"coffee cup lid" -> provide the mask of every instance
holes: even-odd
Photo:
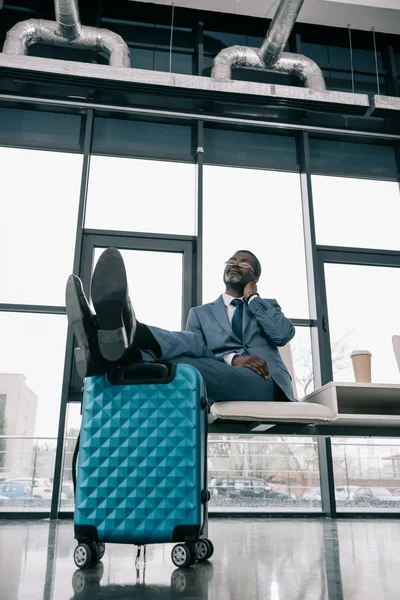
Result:
[[[358,355],[367,355],[372,356],[371,352],[367,350],[356,350],[352,352],[350,356],[352,357]]]

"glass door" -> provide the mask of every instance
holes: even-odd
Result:
[[[105,232],[99,233],[86,230],[84,240],[81,267],[81,275],[86,295],[90,300],[90,283],[93,271],[100,255],[108,247],[116,247],[121,251],[127,272],[129,294],[138,320],[143,323],[171,330],[180,330],[184,328],[190,307],[196,303],[195,279],[193,272],[195,238],[187,236],[179,237],[144,234],[128,234],[113,232]],[[75,400],[79,396],[82,384],[73,365],[73,374],[70,389],[70,399]]]
[[[355,382],[351,356],[352,351],[369,351],[371,355],[371,379],[373,383],[400,383],[400,375],[393,349],[392,336],[400,333],[400,253],[383,253],[371,255],[367,252],[347,249],[336,250],[324,248],[318,250],[323,291],[323,305],[326,313],[322,316],[322,328],[326,331],[323,358],[326,373],[328,369],[326,363],[330,361],[331,371],[331,380],[341,382]]]

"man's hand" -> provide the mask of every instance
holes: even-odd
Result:
[[[258,294],[257,287],[257,283],[254,279],[253,281],[247,283],[244,289],[243,295],[245,300],[247,300],[250,295],[254,294]]]
[[[270,379],[270,375],[269,368],[267,362],[263,359],[255,355],[251,356],[242,356],[236,355],[231,362],[232,366],[244,367],[249,368],[258,374],[266,379]]]

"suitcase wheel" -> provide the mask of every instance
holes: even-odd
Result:
[[[93,543],[89,545],[85,543],[81,543],[75,548],[74,555],[74,561],[77,567],[81,569],[84,569],[90,566],[93,567],[97,565],[104,553],[105,546],[102,550],[99,544]]]
[[[196,542],[195,546],[197,561],[201,562],[209,559],[213,555],[214,549],[212,542],[206,538],[202,538]]]
[[[101,542],[98,543],[99,552],[100,556],[99,555],[99,559],[100,561],[103,557],[105,553],[105,543]]]
[[[194,564],[197,559],[196,550],[194,546],[191,547],[185,543],[174,545],[171,554],[171,558],[173,563],[176,567],[183,568],[188,567]]]

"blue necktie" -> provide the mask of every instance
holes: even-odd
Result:
[[[243,309],[244,307],[242,299],[235,299],[230,303],[237,308],[236,309],[233,316],[232,323],[232,329],[239,339],[242,340],[243,320]]]

